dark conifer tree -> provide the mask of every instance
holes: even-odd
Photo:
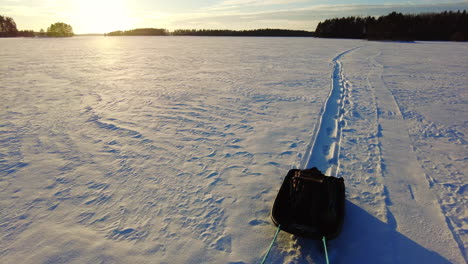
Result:
[[[0,37],[16,37],[18,33],[17,27],[15,21],[10,17],[5,17],[0,15]]]
[[[468,38],[468,16],[465,11],[434,13],[414,15],[409,14],[405,15],[400,13],[394,12],[378,18],[370,17],[363,18],[357,17],[352,17],[328,19],[318,24],[315,33],[316,37],[335,38],[353,38],[375,40],[402,40],[406,41],[417,40],[447,40],[466,41]]]

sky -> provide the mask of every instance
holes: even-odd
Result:
[[[448,10],[468,10],[468,0],[418,0],[410,1],[396,0],[388,1],[366,0],[345,1],[340,0],[204,0],[0,0],[0,15],[12,17],[15,21],[19,30],[46,30],[52,23],[63,22],[71,25],[76,34],[93,33],[104,33],[119,30],[125,30],[144,27],[163,28],[170,30],[179,29],[231,29],[236,30],[266,28],[296,29],[301,30],[314,31],[318,23],[328,18],[351,16],[377,16],[387,14],[393,11],[405,13],[438,12]]]

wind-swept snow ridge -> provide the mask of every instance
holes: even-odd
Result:
[[[360,47],[355,47],[339,54],[332,59],[334,66],[331,78],[331,85],[330,92],[320,112],[320,116],[318,124],[315,128],[309,150],[307,152],[301,164],[301,168],[306,168],[317,167],[328,175],[337,175],[339,165],[338,161],[339,151],[339,146],[341,134],[341,127],[343,112],[343,101],[347,88],[344,82],[341,59],[344,55]]]

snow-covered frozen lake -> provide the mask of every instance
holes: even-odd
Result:
[[[276,229],[270,220],[270,210],[283,178],[290,168],[313,165],[345,179],[347,191],[347,213],[342,234],[329,244],[331,263],[466,263],[468,238],[467,170],[468,43],[428,42],[403,43],[303,38],[142,37],[75,37],[67,39],[0,39],[0,263],[259,263],[268,247]],[[325,263],[318,242],[300,238],[281,232],[266,263]]]

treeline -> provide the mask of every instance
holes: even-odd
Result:
[[[234,30],[217,30],[199,29],[201,30],[193,29],[178,29],[172,32],[167,31],[166,29],[146,28],[139,29],[135,29],[126,31],[116,31],[105,34],[107,36],[272,36],[295,37],[309,37],[313,36],[313,32],[298,30],[274,29],[267,29],[245,30],[238,31]]]
[[[138,28],[140,29],[136,29],[125,31],[116,31],[105,34],[107,36],[165,36],[169,35],[169,33],[166,29],[150,28]]]
[[[401,40],[406,41],[421,40],[434,41],[432,40],[449,41],[464,41],[468,40],[468,16],[465,9],[464,11],[452,12],[433,13],[413,15],[409,14],[404,15],[400,13],[394,12],[377,18],[373,17],[352,17],[328,19],[318,24],[315,33],[316,37],[331,38],[347,38],[377,40]]]
[[[34,36],[34,31],[30,30],[18,30],[15,22],[13,18],[0,15],[0,37],[27,37]]]
[[[47,37],[45,36],[52,37],[70,37],[74,35],[73,30],[71,26],[67,24],[59,22],[55,23],[48,27],[46,33],[42,28],[40,32],[35,32],[32,30],[18,30],[15,22],[13,18],[0,15],[0,37]]]
[[[191,29],[190,30],[184,29],[179,29],[172,32],[172,35],[177,36],[263,36],[267,37],[272,36],[295,37],[312,37],[314,32],[310,32],[301,30],[272,29],[266,29],[244,30],[237,31],[235,30],[211,30],[203,29],[199,30]]]
[[[16,36],[16,35],[18,31],[16,25],[16,24],[12,18],[10,17],[5,17],[0,15],[0,37],[9,37]]]

